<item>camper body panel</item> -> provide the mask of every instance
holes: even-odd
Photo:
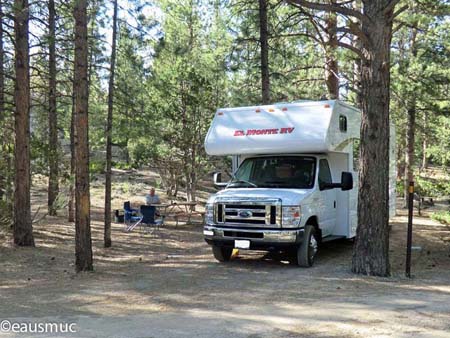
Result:
[[[360,117],[357,110],[338,101],[321,101],[317,102],[309,102],[248,107],[219,109],[216,113],[205,140],[205,151],[210,155],[222,156],[227,155],[295,153],[318,153],[334,151],[348,139],[359,137]],[[345,116],[347,130],[343,132],[339,131],[340,116]]]

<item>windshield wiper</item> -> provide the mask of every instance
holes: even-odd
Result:
[[[228,186],[235,183],[242,183],[247,184],[256,188],[259,186],[251,182],[244,180],[239,180],[241,179],[235,181],[231,181]]]
[[[282,188],[284,184],[285,186],[287,183],[283,181],[265,181],[264,183],[263,181],[263,186],[269,187],[273,187]]]
[[[284,181],[266,181],[262,184],[273,187],[275,186],[281,188],[287,188],[302,189],[306,189],[310,187],[306,184],[300,184],[292,185],[288,182]]]

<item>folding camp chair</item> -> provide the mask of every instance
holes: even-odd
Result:
[[[164,216],[160,219],[155,219],[156,207],[154,206],[141,205],[140,209],[141,215],[136,223],[132,224],[127,227],[127,232],[132,231],[138,224],[143,232],[151,232],[156,229],[160,229],[158,227],[164,224]]]
[[[126,229],[132,224],[133,224],[141,219],[141,217],[137,215],[139,210],[131,208],[131,205],[129,201],[125,201],[123,206],[124,212],[124,221]]]

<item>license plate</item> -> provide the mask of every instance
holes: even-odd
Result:
[[[242,249],[249,249],[250,247],[250,241],[248,240],[235,240],[235,248]]]

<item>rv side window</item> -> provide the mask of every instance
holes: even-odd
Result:
[[[339,128],[341,132],[346,132],[347,130],[347,120],[346,116],[342,115],[340,115],[339,118]]]
[[[319,174],[318,178],[319,186],[320,190],[322,190],[321,186],[325,183],[332,183],[332,179],[331,174],[329,167],[328,161],[325,159],[321,159],[319,163]]]

